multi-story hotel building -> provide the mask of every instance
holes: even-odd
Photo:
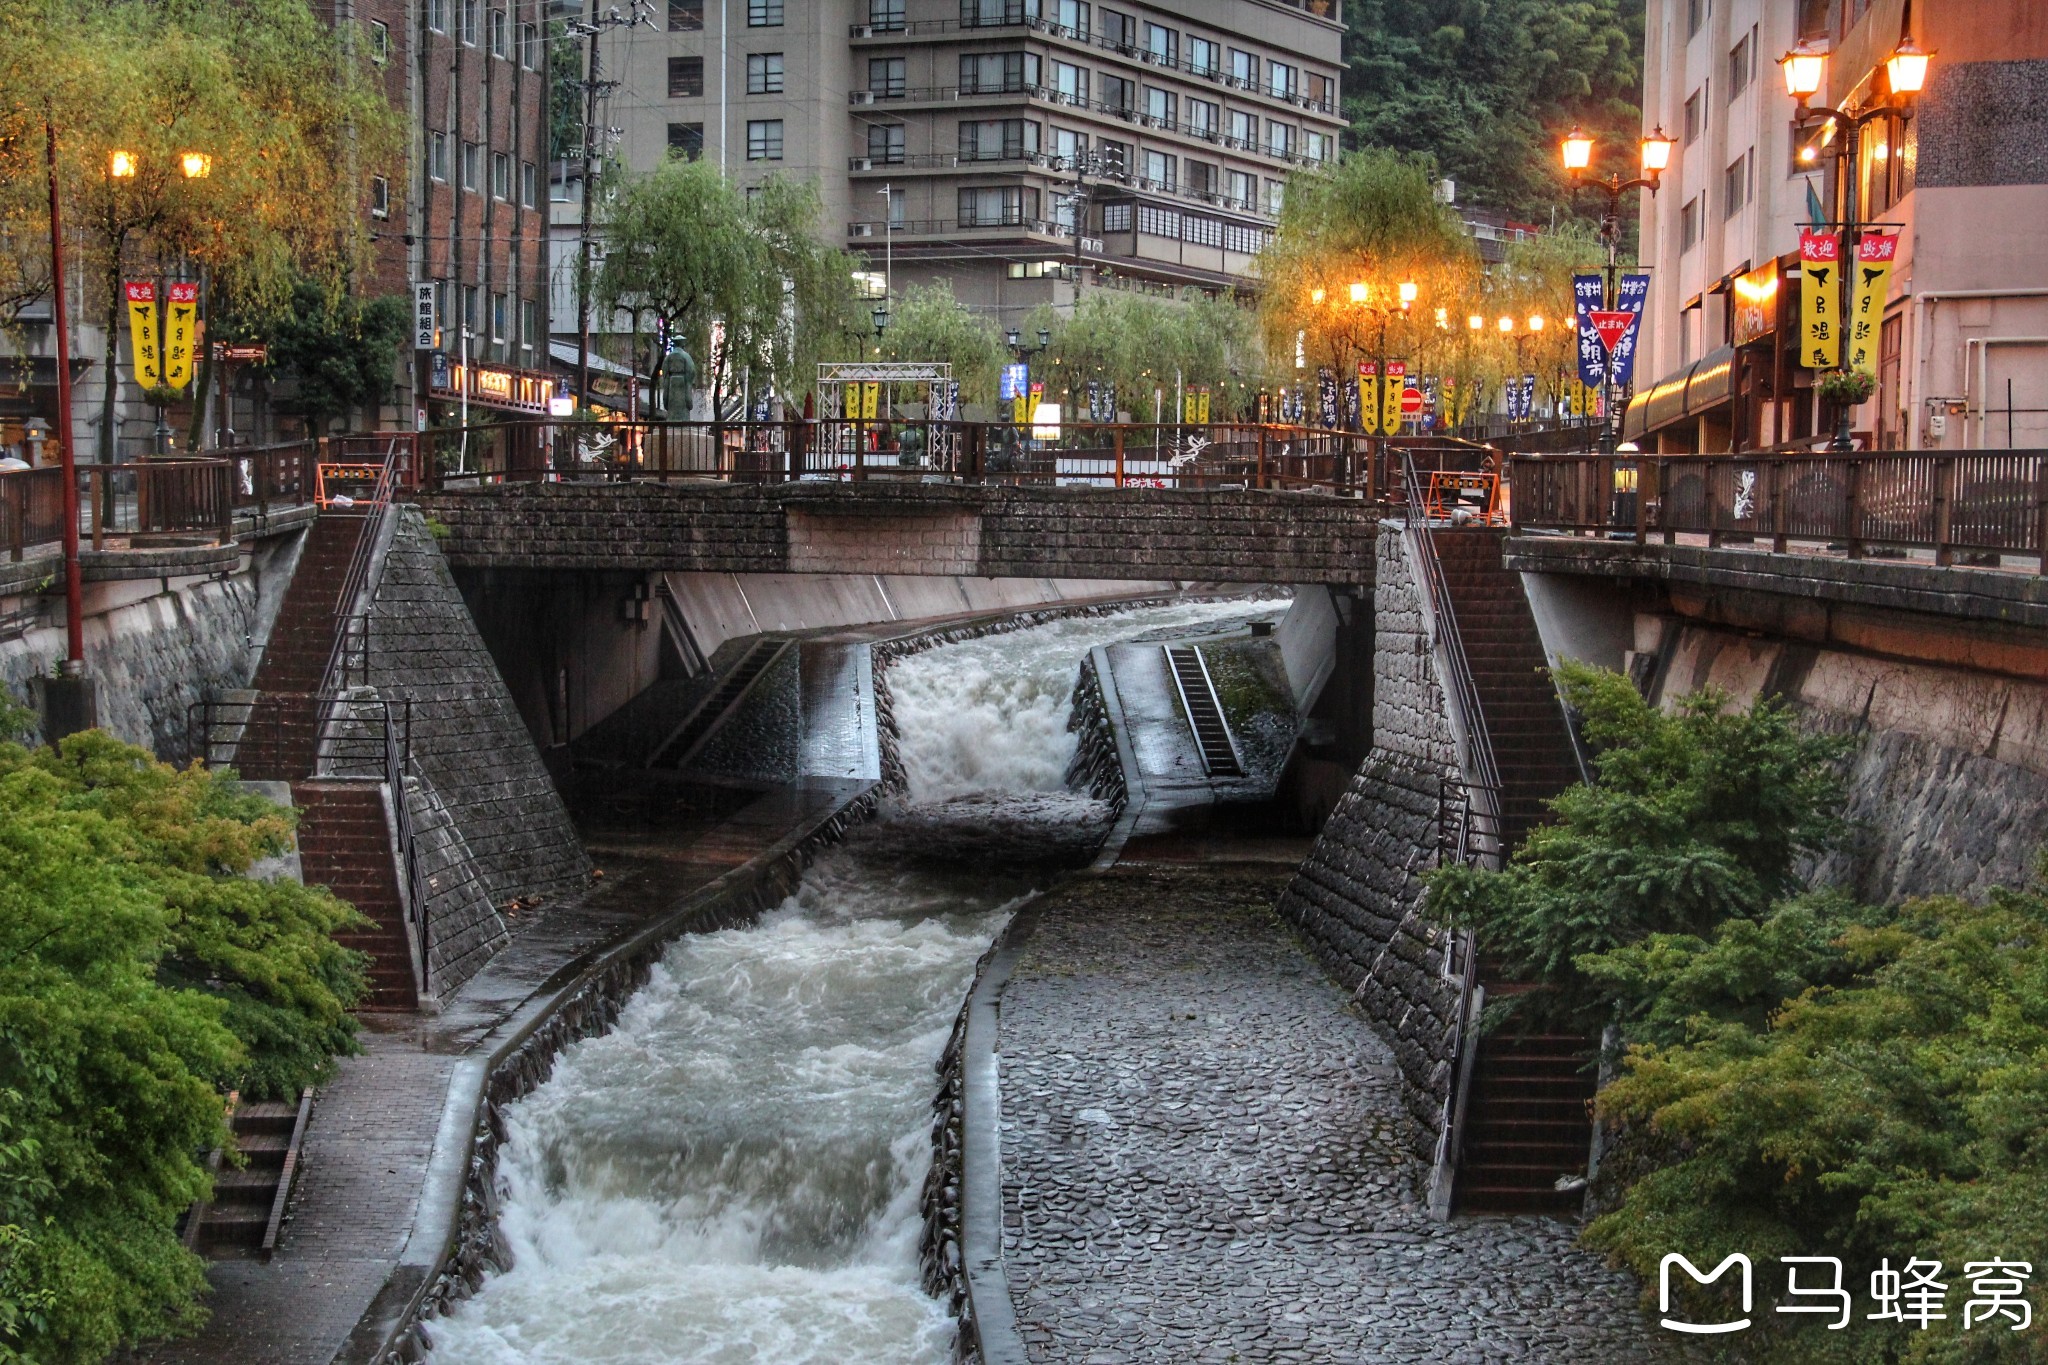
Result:
[[[741,185],[778,173],[818,185],[830,228],[895,283],[946,279],[962,300],[1014,324],[1036,305],[1070,303],[1083,285],[1234,290],[1269,232],[1289,170],[1337,157],[1341,24],[1335,0],[1190,0],[1185,5],[1061,0],[668,0],[655,16],[666,28],[605,38],[604,66],[623,86],[609,104],[627,165],[645,171],[673,150],[714,159]]]
[[[1641,254],[1652,280],[1626,433],[1646,450],[1738,450],[1823,440],[1830,434],[1790,337],[1802,282],[1796,271],[1799,227],[1840,217],[1836,162],[1788,93],[1777,61],[1800,40],[1829,54],[1815,108],[1864,107],[1887,96],[1885,60],[1905,37],[1933,55],[1924,90],[1909,103],[1910,117],[1880,117],[1864,127],[1853,168],[1860,220],[1899,234],[1878,343],[1878,392],[1852,418],[1859,444],[1892,448],[2048,445],[2048,251],[2041,250],[2048,216],[2048,143],[2028,135],[2048,94],[2048,8],[2033,0],[1948,0],[1936,5],[1879,0],[1649,0],[1643,130],[1661,127],[1679,141],[1658,194],[1643,196]]]

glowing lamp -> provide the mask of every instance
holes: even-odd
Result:
[[[1419,291],[1417,284],[1410,282],[1401,282],[1398,286],[1398,292],[1401,306],[1405,310],[1418,299]]]
[[[1319,305],[1325,301],[1326,293],[1324,289],[1318,288],[1311,291],[1311,303]]]
[[[109,156],[109,173],[112,178],[121,179],[136,177],[138,168],[137,158],[134,153],[122,150],[114,150]]]
[[[1546,319],[1541,315],[1532,315],[1527,322],[1527,329],[1533,333],[1539,333],[1544,330]]]
[[[1349,285],[1349,296],[1352,303],[1362,304],[1366,302],[1368,295],[1368,287],[1365,283],[1355,282]]]
[[[1783,73],[1788,94],[1797,99],[1806,100],[1819,92],[1824,81],[1827,50],[1802,39],[1793,49],[1782,56],[1779,62]]]
[[[180,154],[180,168],[187,179],[204,178],[210,174],[212,157],[208,154],[195,151],[188,151]]]
[[[1668,168],[1674,141],[1658,125],[1653,132],[1642,139],[1640,145],[1641,167],[1646,176],[1656,177]]]
[[[1919,94],[1924,86],[1931,54],[1924,52],[1909,37],[1903,39],[1885,63],[1891,91],[1895,94],[1910,96]]]
[[[1498,331],[1503,335],[1511,334],[1514,327],[1514,319],[1509,316],[1501,316],[1497,322]]]
[[[1581,174],[1590,166],[1593,149],[1593,139],[1575,125],[1562,142],[1562,158],[1565,169],[1574,176]]]
[[[1482,315],[1473,314],[1468,316],[1467,320],[1468,328],[1475,332],[1481,331],[1486,323]]]

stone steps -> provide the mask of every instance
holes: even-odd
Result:
[[[302,812],[299,837],[303,873],[306,883],[324,885],[376,922],[373,927],[335,935],[343,946],[370,954],[370,991],[357,1008],[374,1011],[410,1011],[418,1004],[409,943],[380,788],[375,783],[303,782],[294,785],[294,800]]]

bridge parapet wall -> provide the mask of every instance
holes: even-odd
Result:
[[[661,484],[515,484],[423,494],[421,508],[449,529],[444,550],[457,568],[898,574],[1368,585],[1373,582],[1377,504],[1323,493],[1072,487],[927,485],[876,480],[871,482],[761,485]]]

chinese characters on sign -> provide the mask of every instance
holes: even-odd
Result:
[[[1853,281],[1853,304],[1850,324],[1848,369],[1876,378],[1879,331],[1886,300],[1889,279],[1898,243],[1898,235],[1870,233],[1860,238],[1857,245],[1856,277]]]
[[[1660,1324],[1667,1330],[1691,1335],[1721,1335],[1745,1330],[1752,1325],[1753,1269],[1748,1256],[1734,1252],[1705,1273],[1684,1256],[1673,1252],[1662,1259],[1659,1275]],[[1898,1270],[1887,1257],[1869,1276],[1869,1298],[1873,1309],[1865,1319],[1926,1329],[1932,1322],[1949,1320],[1950,1283],[1942,1278],[1943,1262],[1912,1257]],[[1969,1282],[1962,1307],[1963,1331],[2000,1327],[2016,1332],[2031,1326],[2031,1304],[2024,1294],[2031,1275],[2031,1263],[1998,1259],[1964,1263],[1963,1278]],[[1786,1270],[1786,1300],[1775,1306],[1775,1313],[1827,1315],[1827,1330],[1845,1330],[1855,1317],[1854,1295],[1844,1286],[1844,1265],[1839,1258],[1823,1256],[1787,1256],[1779,1259]],[[1705,1323],[1672,1316],[1673,1268],[1679,1268],[1696,1285],[1717,1284],[1729,1271],[1737,1272],[1728,1286],[1738,1296],[1740,1316]]]
[[[156,300],[154,282],[124,282],[124,291],[128,309],[134,367],[137,383],[145,389],[158,388],[162,381]]]
[[[1841,351],[1837,313],[1839,305],[1841,241],[1836,234],[1801,229],[1799,247],[1802,277],[1799,346],[1800,364],[1811,369],[1831,369],[1839,366]]]
[[[164,325],[164,384],[169,388],[182,389],[191,381],[193,369],[198,291],[197,283],[177,282],[168,285],[168,315]]]
[[[1381,387],[1381,404],[1378,430],[1381,434],[1392,435],[1400,432],[1403,397],[1406,387],[1406,366],[1404,361],[1390,361],[1386,364],[1384,381]]]

